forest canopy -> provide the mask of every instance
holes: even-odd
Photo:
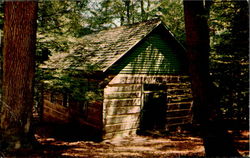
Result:
[[[36,55],[37,70],[36,71],[36,87],[39,89],[42,80],[53,77],[53,75],[41,75],[42,71],[37,66],[47,60],[52,53],[57,53],[68,52],[79,44],[77,41],[84,35],[89,34],[114,27],[118,27],[122,25],[127,25],[155,18],[159,18],[167,25],[169,29],[185,47],[184,14],[182,0],[98,0],[94,1],[90,0],[82,0],[80,1],[39,1],[38,16],[37,46]],[[248,119],[249,83],[249,60],[248,56],[249,50],[249,14],[247,1],[228,1],[214,0],[210,8],[208,20],[210,35],[210,76],[213,83],[217,88],[220,95],[218,105],[221,111],[222,116],[228,118]],[[63,73],[59,73],[63,71],[59,69],[54,86],[66,87],[78,86],[77,82],[69,86],[71,79],[68,77],[72,74]],[[0,13],[0,23],[1,33],[3,28],[3,5],[1,2]],[[91,73],[91,69],[87,73]]]

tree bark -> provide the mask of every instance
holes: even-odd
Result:
[[[206,121],[209,116],[206,111],[209,110],[209,71],[209,34],[208,27],[204,12],[203,3],[202,1],[191,1],[185,0],[184,4],[185,26],[186,32],[187,56],[189,61],[189,70],[191,77],[192,86],[194,103],[195,103],[195,107],[194,111],[195,119],[200,123]],[[202,115],[199,114],[202,113]]]
[[[131,8],[130,15],[131,13],[130,17],[132,17],[132,24],[136,23],[135,22],[135,4],[132,0],[131,3]]]
[[[238,152],[234,147],[232,138],[222,126],[221,124],[215,121],[215,117],[214,112],[216,102],[213,87],[209,79],[209,31],[207,22],[208,14],[203,1],[198,1],[184,0],[184,5],[185,27],[186,33],[187,55],[189,62],[189,70],[191,77],[191,81],[194,104],[194,118],[196,123],[200,125],[201,137],[202,135],[206,154],[206,156],[241,156]]]
[[[143,21],[147,20],[146,17],[144,7],[144,0],[140,0],[141,14],[141,21]]]
[[[130,24],[131,23],[130,18],[130,0],[124,0],[125,5],[126,9],[127,23],[128,24]]]
[[[35,67],[35,61],[34,57],[35,55],[36,33],[37,5],[37,1],[6,1],[4,4],[4,41],[3,54],[4,58],[3,65],[3,93],[0,120],[0,149],[9,151],[24,148],[29,142],[31,137],[30,132],[30,127],[32,114],[33,100],[33,82]]]
[[[123,26],[124,24],[124,18],[123,13],[120,13],[120,25]]]
[[[150,5],[150,0],[147,0],[147,6],[145,14],[145,19],[147,20],[149,16],[150,7],[151,3]]]

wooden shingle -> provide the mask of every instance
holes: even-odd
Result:
[[[69,69],[84,70],[87,65],[96,65],[100,71],[105,71],[120,58],[151,32],[159,25],[161,24],[161,20],[156,19],[148,21],[131,25],[128,25],[110,29],[87,35],[83,37],[77,42],[77,46],[69,51],[70,52],[52,54],[49,60],[44,63],[41,67],[43,68],[56,69]]]

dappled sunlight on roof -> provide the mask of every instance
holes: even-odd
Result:
[[[138,23],[132,25],[128,25],[106,30],[101,31],[97,33],[90,34],[80,38],[70,46],[70,52],[63,53],[63,55],[56,53],[52,54],[49,60],[45,62],[46,63],[40,67],[47,68],[61,68],[66,69],[71,67],[75,67],[77,69],[81,69],[84,65],[86,63],[94,64],[98,64],[100,69],[103,70],[110,66],[115,61],[118,59],[138,42],[148,34],[157,26],[162,22],[156,19],[146,22]],[[83,61],[85,62],[78,62]]]

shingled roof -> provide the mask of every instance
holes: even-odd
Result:
[[[131,25],[123,26],[102,31],[88,35],[83,37],[77,41],[78,44],[68,52],[62,53],[56,53],[51,56],[49,60],[45,62],[46,63],[40,67],[45,68],[51,68],[55,69],[59,68],[64,69],[72,69],[83,70],[88,65],[97,65],[99,70],[104,72],[131,49],[158,26],[162,23],[159,19],[156,19],[148,21],[139,23]]]

